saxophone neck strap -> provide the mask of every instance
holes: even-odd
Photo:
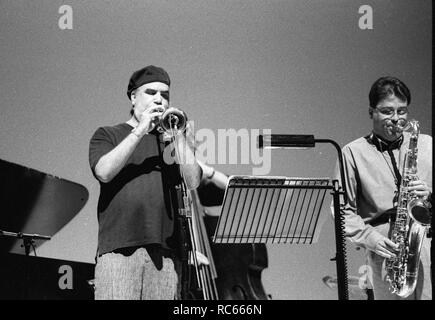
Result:
[[[403,135],[400,136],[400,137],[393,141],[388,141],[384,139],[375,133],[373,131],[370,137],[372,142],[380,152],[383,152],[389,150],[400,149],[404,139]]]
[[[396,183],[399,191],[400,188],[402,178],[398,168],[397,163],[395,159],[395,157],[392,151],[392,150],[389,149],[388,152],[389,156],[390,156],[394,172],[394,173],[396,177]]]
[[[401,184],[401,180],[402,178],[394,155],[393,150],[397,149],[401,149],[400,148],[403,142],[403,135],[402,135],[397,139],[393,141],[386,141],[376,134],[372,132],[370,136],[372,142],[375,146],[379,152],[384,153],[382,152],[387,151],[391,159],[391,161],[393,168],[393,172],[396,178],[396,184],[399,191],[399,189]]]

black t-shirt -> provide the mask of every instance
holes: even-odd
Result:
[[[149,134],[143,137],[121,171],[108,183],[100,183],[100,192],[97,211],[99,228],[98,239],[98,251],[99,255],[122,248],[140,246],[150,244],[159,244],[163,247],[175,249],[174,214],[177,207],[177,199],[174,186],[180,182],[179,168],[176,164],[169,165],[164,163],[162,154],[165,146],[160,135]],[[89,160],[92,171],[95,177],[95,167],[101,157],[113,149],[129,135],[133,127],[126,123],[122,123],[111,127],[102,127],[98,128],[91,139],[89,147]]]

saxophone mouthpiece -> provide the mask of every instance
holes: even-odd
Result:
[[[398,129],[401,131],[405,130],[407,128],[408,124],[409,124],[407,120],[403,119],[399,119],[397,125]]]
[[[399,133],[400,134],[404,131],[408,129],[409,125],[409,123],[407,120],[403,119],[399,119],[395,125],[391,120],[388,124],[391,128],[392,132],[395,134]]]

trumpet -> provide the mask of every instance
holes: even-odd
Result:
[[[177,108],[171,107],[164,111],[160,118],[157,126],[157,130],[161,133],[166,133],[170,135],[177,135],[185,131],[187,124],[187,117],[185,113],[181,110]]]

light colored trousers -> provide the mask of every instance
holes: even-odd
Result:
[[[131,248],[131,252],[126,253],[125,250],[120,253],[107,253],[97,258],[95,270],[95,300],[171,300],[179,298],[180,288],[179,282],[180,266],[179,261],[164,253],[160,248],[152,247]]]

